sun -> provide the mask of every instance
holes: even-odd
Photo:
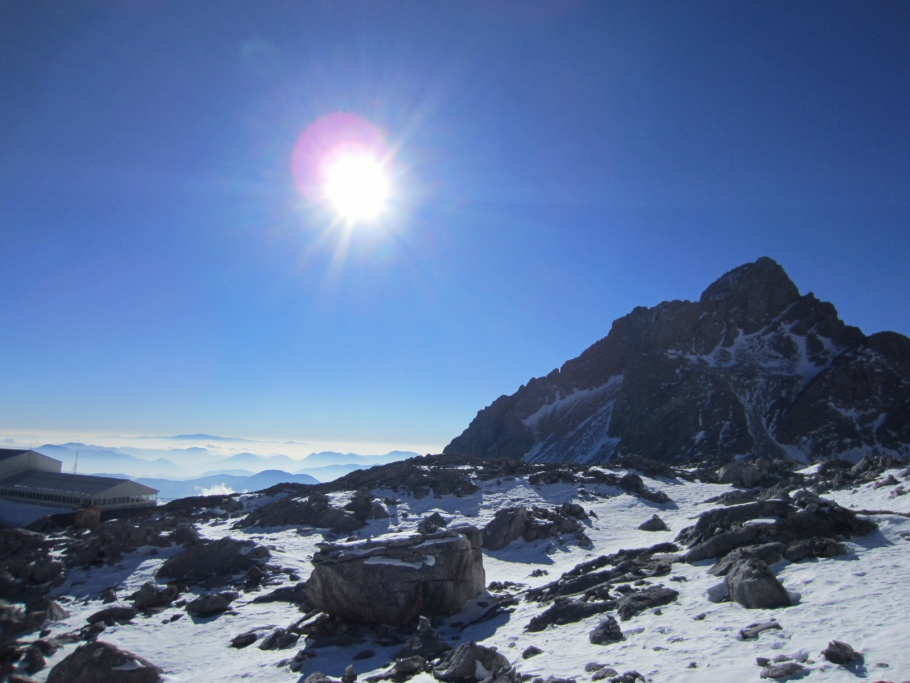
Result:
[[[350,223],[363,223],[373,221],[381,215],[388,203],[391,185],[388,172],[382,161],[367,150],[342,150],[328,159],[324,169],[323,192],[330,205],[339,218]]]

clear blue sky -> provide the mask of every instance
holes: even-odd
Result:
[[[779,260],[799,287],[835,304],[844,320],[866,331],[910,331],[910,3],[902,1],[526,2],[132,0],[124,2],[0,0],[0,429],[137,434],[215,433],[235,436],[353,441],[443,447],[491,400],[558,366],[607,334],[613,321],[636,306],[694,297],[723,272],[765,254]],[[299,194],[289,168],[294,143],[309,124],[333,111],[357,114],[382,129],[395,155],[397,207],[380,229],[350,234],[349,244]]]

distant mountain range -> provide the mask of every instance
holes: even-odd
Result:
[[[159,500],[165,501],[180,498],[218,493],[245,492],[258,491],[282,483],[316,484],[320,482],[313,477],[305,474],[293,474],[279,470],[267,470],[246,476],[239,476],[227,474],[217,474],[186,480],[177,480],[154,478],[137,478],[138,482],[157,489]]]
[[[638,455],[670,463],[723,463],[735,458],[767,456],[811,462],[827,458],[857,459],[864,453],[886,453],[902,457],[910,456],[910,339],[893,331],[868,335],[841,322],[834,305],[800,293],[780,265],[766,257],[732,270],[710,285],[697,301],[669,301],[650,308],[640,307],[614,322],[609,335],[546,376],[535,379],[480,411],[465,431],[446,447],[444,453],[541,461],[604,462],[618,455]]]
[[[104,474],[137,480],[159,490],[159,497],[164,500],[195,495],[219,486],[236,492],[260,490],[281,482],[311,483],[328,482],[356,470],[418,456],[415,452],[395,451],[382,455],[366,455],[326,451],[312,454],[300,460],[284,455],[264,455],[248,452],[227,456],[218,456],[201,447],[178,449],[155,449],[124,447],[108,447],[71,442],[63,444],[46,444],[34,449],[63,462],[62,471],[86,474]],[[179,460],[179,464],[164,454]]]

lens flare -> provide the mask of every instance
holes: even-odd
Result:
[[[376,218],[385,207],[389,192],[389,182],[383,165],[368,152],[358,151],[347,151],[336,156],[327,165],[324,183],[325,194],[339,215],[350,222],[368,221]]]
[[[374,221],[385,210],[391,195],[391,153],[382,131],[366,119],[349,113],[332,113],[312,123],[297,140],[292,157],[292,171],[299,191],[309,203],[327,210],[343,221],[350,224]]]

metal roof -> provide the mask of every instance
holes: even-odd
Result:
[[[94,496],[121,484],[128,483],[137,488],[136,495],[141,495],[157,493],[155,489],[127,479],[89,475],[72,474],[31,470],[26,470],[12,475],[0,481],[0,486],[9,487],[17,487],[29,490],[59,494],[71,494],[89,496]]]
[[[0,460],[3,460],[18,456],[19,455],[30,452],[30,449],[14,449],[0,448]]]

